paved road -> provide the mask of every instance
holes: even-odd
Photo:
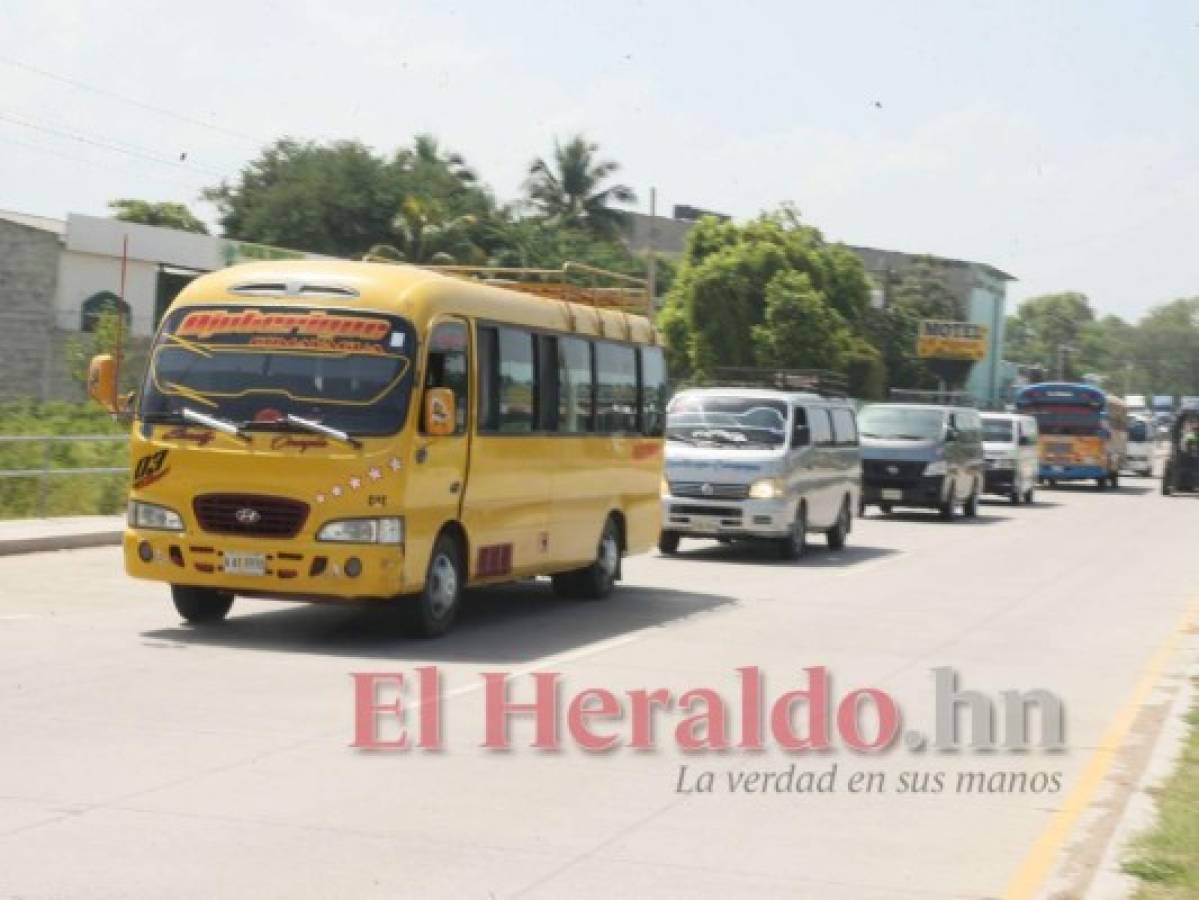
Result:
[[[675,559],[647,556],[626,562],[626,587],[602,605],[559,601],[540,583],[472,595],[456,633],[433,644],[404,640],[379,611],[241,601],[226,626],[200,631],[179,625],[161,588],[124,579],[115,549],[0,558],[0,896],[39,897],[635,897],[756,896],[850,898],[998,897],[1015,876],[1032,885],[1048,860],[1065,861],[1052,886],[1082,889],[1121,803],[1119,784],[1134,778],[1182,670],[1199,656],[1194,634],[1170,643],[1199,588],[1193,546],[1199,499],[1159,497],[1152,482],[1129,479],[1117,494],[1082,490],[1044,492],[1033,509],[989,504],[978,521],[948,524],[917,515],[862,520],[841,554],[818,549],[799,565],[783,565],[761,554],[696,543]],[[558,670],[569,694],[592,685],[611,689],[715,687],[735,698],[735,668],[759,665],[772,693],[803,685],[803,666],[828,666],[837,693],[873,685],[898,698],[908,724],[930,722],[931,667],[955,666],[965,687],[989,692],[1042,687],[1062,696],[1068,713],[1065,753],[917,753],[900,746],[885,754],[679,754],[670,741],[675,717],[660,728],[658,752],[540,753],[527,748],[532,729],[518,724],[511,753],[482,751],[482,671]],[[443,673],[445,749],[441,753],[369,754],[352,750],[352,672],[410,670],[435,663]],[[967,771],[1063,773],[1060,793],[899,794],[900,774]],[[837,770],[834,793],[732,793],[720,785],[730,771],[784,771],[794,762],[799,772]],[[677,793],[680,766],[717,773],[715,793]],[[884,791],[851,794],[848,779],[858,770],[883,773]],[[1122,746],[1112,755],[1095,749],[1113,738]]]

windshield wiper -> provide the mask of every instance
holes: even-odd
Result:
[[[302,430],[328,437],[347,444],[357,449],[362,448],[362,442],[344,431],[327,426],[319,422],[289,414],[284,417],[285,422]]]
[[[221,433],[236,437],[244,441],[250,442],[251,438],[245,430],[234,422],[196,411],[188,407],[182,407],[181,412],[181,418],[187,422],[204,426]]]

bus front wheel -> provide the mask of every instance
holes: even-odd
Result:
[[[171,585],[172,599],[176,610],[183,619],[192,624],[209,624],[221,621],[226,617],[234,602],[234,594],[209,588],[175,585]]]
[[[610,515],[605,523],[599,542],[595,561],[585,568],[552,575],[553,590],[560,596],[579,599],[603,599],[611,594],[620,575],[621,563],[621,545],[619,528],[614,518]]]
[[[417,596],[403,600],[408,617],[408,630],[417,637],[432,638],[444,635],[452,627],[460,606],[465,580],[461,549],[457,540],[450,533],[442,533],[435,542],[429,563],[423,588]]]

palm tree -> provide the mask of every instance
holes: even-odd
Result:
[[[577,134],[564,145],[556,141],[552,161],[537,158],[530,164],[526,186],[527,198],[542,215],[566,224],[579,224],[598,234],[609,237],[615,235],[624,223],[624,212],[610,207],[612,203],[630,204],[636,202],[636,195],[630,187],[622,184],[601,186],[621,168],[615,161],[598,159],[599,146]]]
[[[431,134],[424,133],[416,135],[411,148],[405,148],[397,152],[396,159],[402,169],[409,172],[426,173],[440,169],[453,176],[464,185],[475,185],[478,181],[478,175],[466,162],[464,157],[458,153],[442,149],[437,138]]]
[[[363,257],[368,261],[381,261],[442,264],[477,262],[483,254],[471,238],[471,231],[477,223],[476,216],[447,217],[439,205],[429,199],[417,196],[408,196],[403,202],[392,224],[395,244],[377,244],[371,247]]]

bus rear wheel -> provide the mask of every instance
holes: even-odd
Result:
[[[234,602],[234,594],[210,588],[177,585],[171,585],[172,599],[176,610],[183,619],[192,624],[209,624],[221,621],[226,617]]]
[[[668,531],[661,531],[658,542],[658,548],[661,553],[665,555],[672,555],[678,552],[681,537],[678,532]]]
[[[611,594],[621,573],[621,545],[619,528],[614,518],[609,516],[602,530],[595,561],[585,568],[553,575],[552,581],[554,592],[563,597],[597,600],[605,598]]]

